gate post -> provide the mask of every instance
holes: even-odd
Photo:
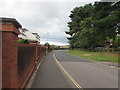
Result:
[[[0,25],[2,28],[1,32],[2,30],[2,88],[19,88],[18,82],[19,82],[17,70],[18,56],[18,37],[19,31],[19,30],[17,29],[22,27],[16,19],[8,18],[1,18],[2,20],[2,24],[0,24]]]

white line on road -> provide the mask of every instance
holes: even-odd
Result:
[[[73,77],[68,73],[58,61],[54,54],[53,55],[53,56],[56,62],[62,70],[72,82],[76,87],[81,89],[82,90],[83,90],[81,86],[76,82],[78,81],[75,81]]]

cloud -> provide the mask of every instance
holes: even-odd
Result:
[[[29,1],[25,0],[3,0],[1,1],[0,2],[0,17],[8,17],[15,18],[21,23],[23,27],[27,28],[29,31],[38,33],[40,35],[41,39],[41,43],[44,43],[48,41],[50,43],[52,43],[58,45],[58,44],[62,45],[69,44],[66,42],[68,42],[66,38],[68,36],[64,33],[67,29],[68,31],[67,23],[69,20],[70,11],[74,8],[74,7],[83,5],[89,2],[68,2],[67,0],[62,2],[53,2],[53,0],[48,1],[44,1],[30,0]],[[95,0],[88,0],[92,2]],[[49,33],[48,38],[47,35],[48,31]]]

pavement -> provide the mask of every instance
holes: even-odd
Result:
[[[75,87],[62,71],[60,69],[56,63],[53,56],[53,52],[50,52],[43,60],[38,70],[34,80],[31,88],[75,88]]]
[[[114,68],[104,64],[92,61],[75,56],[68,54],[66,50],[56,50],[51,52],[45,57],[40,66],[37,72],[31,88],[76,88],[76,83],[83,88],[109,88],[108,89],[111,88],[118,88],[118,69],[116,68]],[[59,61],[58,62],[58,63],[55,62]],[[60,65],[58,64],[59,62],[60,64]],[[65,71],[63,70],[64,68],[65,70]],[[67,71],[68,75],[66,73]],[[61,68],[60,66],[61,64]],[[94,89],[90,89],[92,90]]]

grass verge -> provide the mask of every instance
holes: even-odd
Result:
[[[87,51],[73,50],[67,52],[73,55],[80,56],[78,57],[86,58],[92,60],[104,62],[109,62],[120,63],[120,61],[118,59],[118,53],[104,52],[93,52],[89,51],[91,52]]]

